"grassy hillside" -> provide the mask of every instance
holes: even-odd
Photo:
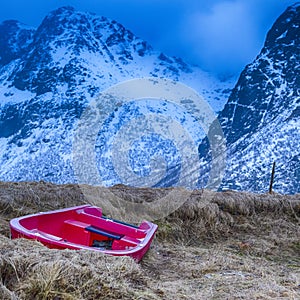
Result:
[[[160,227],[150,250],[139,265],[127,257],[114,257],[88,251],[50,250],[37,242],[22,239],[10,240],[8,223],[11,218],[26,214],[93,202],[91,195],[98,196],[105,194],[105,189],[85,186],[85,194],[77,185],[55,185],[43,182],[35,183],[0,183],[0,299],[176,299],[300,299],[300,195],[289,196],[274,194],[259,195],[229,191],[220,193],[204,190],[194,191],[184,205],[169,216],[156,222]],[[121,186],[115,186],[109,190],[126,201],[152,201],[168,193],[168,189],[138,189]],[[185,197],[184,191],[178,190],[177,197]],[[90,188],[90,195],[86,198],[87,192]]]

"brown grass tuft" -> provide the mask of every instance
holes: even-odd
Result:
[[[136,264],[130,257],[118,257],[106,256],[98,252],[63,250],[51,250],[46,248],[37,242],[23,239],[14,240],[12,241],[2,236],[0,240],[0,249],[1,253],[0,266],[0,273],[2,284],[2,293],[9,295],[17,295],[21,299],[138,299],[137,295],[141,294],[139,289],[141,285],[145,286],[140,265]]]
[[[180,241],[186,244],[191,242],[194,245],[203,241],[213,241],[221,239],[225,239],[232,235],[249,234],[262,235],[269,234],[273,231],[275,232],[287,230],[299,234],[298,226],[300,219],[300,199],[299,195],[290,196],[282,195],[272,195],[268,194],[262,195],[231,191],[219,193],[205,190],[203,191],[194,191],[191,195],[190,199],[179,209],[163,220],[160,220],[161,225],[161,230],[158,235],[165,239],[172,241]]]

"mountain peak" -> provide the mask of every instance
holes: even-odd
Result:
[[[287,45],[291,43],[295,43],[299,45],[300,35],[300,2],[299,2],[287,8],[285,12],[278,18],[267,35],[266,41],[264,47],[267,48],[274,45],[278,43]]]
[[[89,56],[93,53],[106,63],[111,61],[115,64],[120,64],[125,65],[133,61],[133,55],[142,56],[152,51],[151,46],[146,42],[138,38],[123,26],[115,21],[89,13],[75,11],[72,7],[67,6],[55,10],[49,13],[44,19],[35,32],[23,64],[20,64],[15,73],[12,77],[14,86],[21,90],[28,89],[38,94],[42,94],[53,90],[57,84],[61,85],[68,84],[75,79],[69,76],[78,76],[79,69],[84,70],[85,67],[78,67],[84,62],[79,56],[85,52],[85,56]],[[74,64],[77,65],[75,73]],[[70,69],[74,70],[70,73]]]
[[[61,47],[65,46],[69,48],[73,44],[73,50],[78,55],[82,49],[86,49],[91,52],[101,52],[104,50],[110,56],[108,49],[118,47],[117,52],[122,52],[123,56],[128,59],[132,59],[130,52],[135,51],[142,57],[148,49],[149,52],[152,48],[147,42],[135,36],[132,32],[128,30],[122,25],[115,21],[102,16],[96,16],[95,14],[77,11],[72,7],[66,6],[57,9],[49,13],[38,28],[35,37],[35,42],[47,44],[52,43],[54,47]]]
[[[63,33],[70,30],[70,34],[74,32],[74,30],[78,30],[79,24],[88,24],[88,21],[86,17],[86,14],[82,13],[75,12],[74,8],[69,6],[65,6],[52,11],[46,16],[37,30],[37,36],[40,38],[44,37],[48,39],[52,39],[63,34]]]
[[[52,14],[61,15],[65,14],[69,15],[70,13],[74,13],[75,11],[74,7],[67,5],[65,6],[63,6],[54,10],[47,15],[50,15]]]
[[[243,136],[249,134],[253,134],[288,108],[293,109],[293,102],[288,94],[292,91],[297,91],[299,84],[299,71],[300,51],[299,47],[300,43],[300,5],[296,4],[285,11],[276,21],[268,33],[266,39],[264,46],[260,53],[255,60],[244,69],[229,99],[221,116],[221,121],[226,131],[228,142],[233,143]],[[253,116],[254,107],[258,112]],[[229,119],[228,115],[233,115]]]

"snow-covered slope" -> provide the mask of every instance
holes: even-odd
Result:
[[[219,117],[227,142],[228,152],[226,173],[222,185],[222,189],[237,189],[264,192],[268,191],[273,161],[276,162],[276,169],[274,185],[274,190],[278,192],[291,193],[300,192],[300,53],[300,3],[297,3],[286,10],[277,20],[268,33],[262,50],[255,60],[244,69],[228,101]],[[207,149],[207,143],[203,143],[200,148],[203,154]]]
[[[87,104],[97,97],[100,92],[113,85],[130,79],[147,77],[166,78],[184,83],[198,91],[217,113],[222,110],[233,86],[233,81],[221,82],[196,67],[188,65],[179,58],[169,57],[155,50],[146,42],[136,36],[117,22],[90,14],[75,11],[70,7],[64,7],[49,13],[37,29],[30,28],[15,21],[6,21],[0,25],[0,161],[1,167],[0,180],[46,180],[59,183],[76,181],[72,164],[72,148],[74,128]],[[158,143],[155,137],[149,147],[167,148],[168,143]],[[114,178],[107,178],[108,183],[117,183]],[[172,110],[174,114],[180,115],[180,108]]]

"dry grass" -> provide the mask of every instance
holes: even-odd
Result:
[[[2,284],[0,288],[0,298],[3,299],[113,299],[137,299],[140,295],[139,287],[143,285],[142,272],[140,266],[131,259],[127,257],[118,258],[87,251],[57,250],[50,250],[36,242],[21,239],[12,241],[1,236],[1,242],[0,251],[1,255],[0,264],[0,272]]]
[[[24,214],[81,204],[88,202],[77,185],[57,185],[41,182],[39,183],[0,183],[0,299],[167,299],[300,299],[300,232],[299,228],[300,208],[300,195],[288,196],[273,194],[258,195],[234,192],[217,193],[209,191],[194,191],[186,203],[179,209],[164,219],[157,221],[159,228],[156,238],[149,252],[139,265],[127,257],[112,257],[88,251],[50,250],[36,242],[21,239],[17,240],[9,240],[8,219]],[[150,202],[165,195],[170,190],[158,189],[138,189],[122,186],[117,186],[109,189],[114,193],[126,201],[138,202],[143,201]],[[94,194],[96,188],[91,188]],[[178,197],[182,196],[178,191]]]

